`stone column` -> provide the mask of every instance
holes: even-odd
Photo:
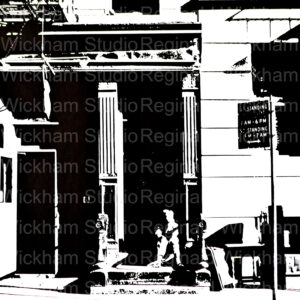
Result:
[[[197,108],[196,97],[196,92],[198,92],[198,89],[196,85],[196,77],[192,74],[188,74],[183,80],[182,93],[184,108],[184,122],[183,155],[184,159],[183,163],[184,167],[184,180],[197,180],[197,165],[198,161],[197,154],[197,116],[196,112]]]
[[[186,239],[187,243],[191,241],[190,234],[190,218],[189,213],[190,191],[190,187],[197,185],[197,132],[196,95],[198,91],[196,80],[196,76],[191,73],[186,75],[183,79],[182,86],[182,97],[184,109],[184,121],[183,144],[183,176],[186,194],[186,202],[185,206],[186,218]]]
[[[114,220],[109,216],[111,224],[114,224],[114,231],[116,242],[120,239],[124,239],[124,232],[123,185],[123,117],[118,108],[118,99],[117,82],[100,82],[98,86],[99,116],[100,123],[99,126],[99,163],[99,185],[101,193],[101,197],[100,201],[101,205],[101,213],[106,214],[104,202],[106,193],[113,193],[114,201]]]
[[[115,151],[116,147],[116,128],[115,124],[117,107],[117,83],[99,83],[98,88],[99,109],[100,119],[99,144],[99,171],[100,179],[103,179],[116,177],[117,173],[116,168],[116,155]]]

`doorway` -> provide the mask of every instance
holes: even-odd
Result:
[[[55,243],[55,239],[56,235],[55,230],[55,208],[56,160],[54,152],[26,152],[18,154],[18,179],[17,210],[17,273],[36,273],[51,274],[55,273]]]
[[[154,225],[159,224],[165,225],[163,209],[167,208],[173,210],[175,214],[175,218],[179,224],[183,224],[185,219],[185,191],[183,183],[183,145],[182,141],[183,127],[183,113],[182,86],[180,82],[169,85],[163,82],[142,81],[123,84],[119,84],[119,105],[124,117],[124,205],[125,227],[125,240],[126,250],[129,254],[127,264],[146,265],[155,259],[156,251],[156,239],[154,233]]]

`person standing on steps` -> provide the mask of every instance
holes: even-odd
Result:
[[[165,231],[165,236],[168,242],[167,248],[167,252],[168,250],[171,252],[170,256],[173,256],[175,260],[176,266],[183,266],[181,262],[180,252],[179,239],[179,230],[178,225],[175,220],[174,217],[174,213],[172,210],[166,209],[162,211],[164,212],[167,223]],[[166,261],[169,260],[168,257],[164,260]]]

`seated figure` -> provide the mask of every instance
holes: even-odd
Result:
[[[163,210],[165,215],[167,223],[165,230],[159,225],[155,227],[155,234],[157,238],[157,260],[149,264],[150,266],[155,267],[159,267],[166,264],[173,259],[174,259],[177,266],[181,266],[180,249],[179,244],[179,240],[178,236],[179,234],[178,225],[175,221],[174,216],[174,212],[170,210]]]

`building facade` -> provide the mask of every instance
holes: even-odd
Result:
[[[288,111],[288,107],[297,107],[296,99],[298,71],[290,57],[298,55],[300,11],[253,1],[253,7],[246,6],[245,1],[162,1],[142,8],[140,12],[130,12],[132,3],[126,7],[112,1],[100,1],[95,8],[93,1],[33,1],[9,1],[1,6],[0,94],[1,146],[0,236],[8,242],[0,251],[1,278],[15,271],[19,273],[50,273],[58,275],[81,275],[98,262],[98,242],[97,215],[108,215],[108,260],[134,266],[146,265],[155,259],[156,244],[154,236],[154,225],[164,223],[162,211],[166,208],[172,210],[180,227],[181,252],[187,255],[183,263],[188,265],[191,252],[197,256],[196,265],[206,258],[203,239],[211,246],[220,246],[213,237],[227,225],[242,224],[227,239],[222,232],[222,248],[229,244],[262,245],[261,226],[266,215],[271,221],[270,205],[275,194],[277,206],[282,206],[280,248],[281,255],[298,254],[300,250],[297,244],[299,219],[297,208],[299,193],[300,161],[293,149],[297,148],[297,111]],[[271,100],[277,105],[274,132],[280,139],[274,157],[274,169],[271,168],[270,147],[239,149],[239,104]],[[294,131],[288,127],[290,116],[294,118]],[[285,62],[279,69],[278,57]],[[276,180],[273,191],[271,178]],[[287,242],[282,250],[284,235]]]
[[[193,214],[194,222],[198,222],[200,214],[198,151],[199,120],[197,110],[199,99],[199,75],[201,40],[201,26],[194,13],[146,16],[139,13],[114,13],[109,2],[99,6],[97,13],[85,18],[89,6],[73,8],[73,1],[39,5],[32,0],[29,7],[17,7],[26,17],[19,19],[7,15],[3,16],[2,36],[5,43],[2,52],[2,67],[3,139],[3,175],[4,181],[3,194],[11,192],[11,199],[2,201],[13,221],[9,232],[4,233],[15,244],[7,245],[11,264],[10,271],[16,270],[22,273],[78,273],[97,262],[98,252],[98,233],[96,227],[97,213],[107,213],[109,220],[109,244],[111,256],[118,256],[119,252],[129,252],[128,263],[145,265],[154,260],[155,252],[154,225],[162,222],[164,208],[171,208],[182,225],[183,240],[187,241],[191,239],[189,215]],[[24,263],[25,257],[44,257],[40,262]],[[191,192],[195,195],[194,208],[188,206]],[[63,16],[62,20],[55,19],[54,10]],[[24,231],[25,227],[38,230],[30,234]],[[6,160],[10,160],[11,172],[7,172]],[[8,258],[1,255],[7,264]],[[4,268],[2,276],[8,274]]]

